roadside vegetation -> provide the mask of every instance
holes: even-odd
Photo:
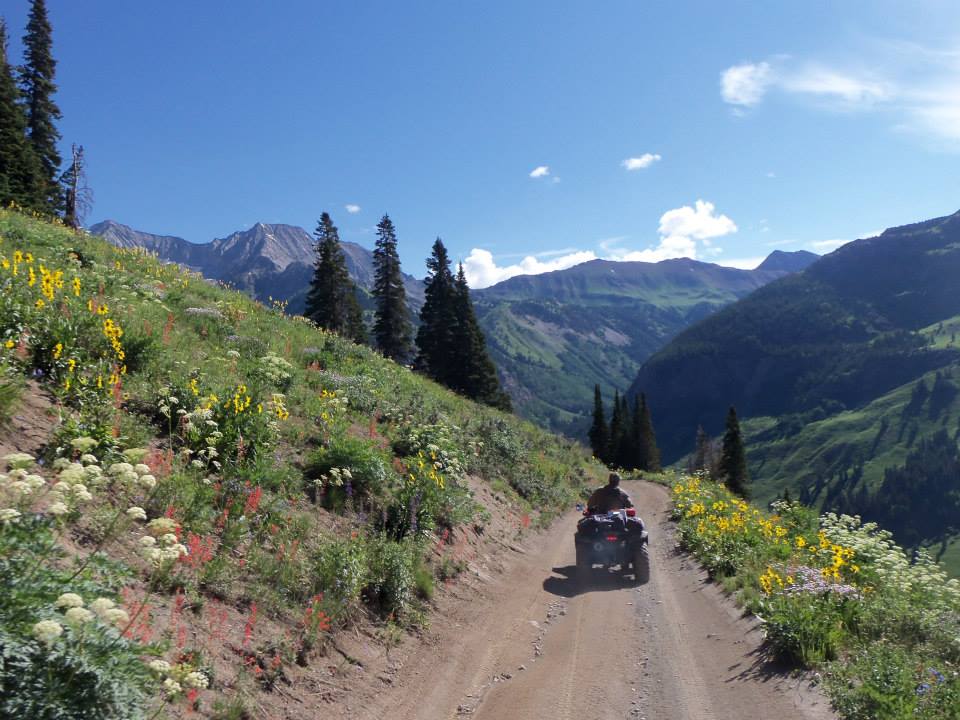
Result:
[[[893,542],[890,533],[850,515],[821,514],[797,503],[783,500],[773,503],[771,512],[763,512],[711,480],[704,472],[680,478],[673,486],[673,512],[682,546],[697,557],[709,573],[763,621],[769,647],[777,656],[797,666],[819,670],[835,708],[844,720],[956,719],[960,703],[960,581],[951,578],[922,551],[912,557]]]
[[[579,497],[598,468],[581,446],[553,436],[496,409],[474,404],[359,345],[176,267],[11,209],[0,211],[0,421],[15,412],[20,392],[43,392],[59,416],[38,452],[9,454],[0,461],[0,608],[0,715],[39,718],[126,718],[198,712],[211,717],[245,717],[255,699],[326,653],[338,654],[337,631],[366,622],[391,637],[427,623],[434,584],[465,569],[463,559],[448,551],[460,537],[480,537],[491,517],[468,487],[483,480],[517,513],[518,530],[544,523]]]

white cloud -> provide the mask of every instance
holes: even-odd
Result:
[[[755,256],[755,257],[724,259],[719,259],[714,262],[717,264],[726,267],[748,270],[754,269],[762,263],[766,258],[762,256]]]
[[[518,263],[506,266],[498,266],[490,251],[474,247],[462,264],[469,284],[474,288],[484,288],[518,275],[531,275],[565,269],[597,258],[593,251],[578,251],[543,262],[533,255],[526,256]]]
[[[892,85],[888,82],[841,72],[818,65],[808,65],[798,72],[786,74],[779,80],[779,85],[788,92],[817,96],[831,101],[835,101],[846,107],[866,107],[892,98],[894,93]]]
[[[619,252],[613,253],[610,259],[630,261],[656,262],[667,259],[685,257],[696,259],[698,252],[698,240],[705,247],[709,246],[712,239],[737,232],[737,225],[726,215],[716,213],[716,208],[712,203],[698,199],[693,206],[685,206],[667,211],[661,216],[658,231],[660,238],[658,246],[637,251]]]
[[[784,55],[773,56],[762,62],[748,62],[727,68],[721,75],[721,94],[724,101],[733,107],[733,113],[738,116],[760,103],[774,91],[828,111],[884,112],[891,116],[891,129],[908,131],[926,140],[939,141],[940,147],[950,150],[960,149],[960,51],[957,47],[931,48],[913,43],[874,41],[856,50],[856,60],[840,63],[829,64],[814,60],[796,60]]]
[[[768,87],[773,81],[773,72],[769,63],[765,62],[755,63],[749,63],[733,66],[724,71],[721,76],[721,91],[724,101],[735,106],[751,107],[759,103],[762,99]]]
[[[639,250],[616,247],[630,237],[625,235],[606,238],[596,242],[605,260],[658,262],[662,260],[685,257],[696,259],[699,251],[711,257],[723,251],[719,248],[710,246],[711,239],[737,232],[737,226],[730,218],[717,212],[713,203],[697,199],[693,206],[685,206],[667,211],[661,216],[658,230],[660,237],[657,246]],[[525,256],[520,262],[504,266],[498,265],[491,251],[474,247],[463,263],[468,281],[473,288],[484,288],[518,275],[530,275],[565,269],[601,257],[593,251],[572,249],[552,250]],[[723,264],[743,261],[717,261]]]
[[[662,159],[659,154],[644,153],[644,154],[638,157],[631,157],[622,161],[621,165],[629,171],[631,171],[646,168]]]
[[[548,166],[538,166],[529,173],[529,177],[534,178],[541,178],[550,175],[550,170]]]
[[[348,213],[353,214],[359,213],[361,211],[361,207],[356,204],[348,204],[344,206]]]

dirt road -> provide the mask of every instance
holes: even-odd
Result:
[[[434,720],[469,717],[481,720],[580,720],[634,718],[655,720],[825,719],[833,717],[826,701],[803,681],[780,674],[765,663],[758,650],[762,639],[755,621],[744,619],[691,562],[675,551],[672,527],[667,518],[669,492],[658,486],[637,482],[627,486],[652,534],[651,582],[636,588],[629,579],[596,570],[595,582],[581,589],[574,579],[573,532],[577,517],[571,514],[528,545],[499,577],[485,578],[474,587],[479,597],[464,598],[446,609],[448,620],[434,630],[432,639],[395,660],[388,686],[364,698],[355,697],[352,717]]]

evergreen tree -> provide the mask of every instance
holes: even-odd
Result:
[[[25,63],[20,70],[20,83],[27,122],[27,134],[40,167],[43,186],[40,209],[53,213],[61,209],[62,202],[61,189],[58,182],[61,159],[57,147],[60,136],[55,124],[62,116],[53,98],[56,88],[54,81],[56,63],[52,54],[52,31],[47,15],[45,0],[33,0],[23,42],[25,50]]]
[[[621,429],[619,442],[616,448],[615,457],[615,464],[619,467],[630,469],[636,467],[634,463],[636,454],[633,442],[635,424],[634,419],[631,415],[628,401],[626,393],[620,397],[620,405]]]
[[[24,207],[35,207],[41,195],[40,169],[32,148],[26,137],[26,117],[19,102],[19,94],[10,64],[7,58],[7,39],[5,22],[0,18],[0,205],[6,206],[12,201]]]
[[[710,450],[710,438],[703,429],[702,425],[698,425],[696,433],[695,448],[688,469],[692,472],[708,469],[710,464],[709,460]]]
[[[453,354],[450,364],[450,388],[474,400],[508,412],[512,410],[510,399],[501,389],[495,366],[487,351],[483,332],[477,321],[463,266],[461,263],[454,283],[455,299],[455,316],[456,322],[453,337]]]
[[[625,428],[622,407],[618,389],[615,393],[609,428],[609,448],[605,462],[611,466],[615,466],[619,458],[620,449],[623,442]]]
[[[348,273],[337,230],[329,214],[324,211],[314,233],[317,240],[317,258],[314,274],[306,300],[305,315],[320,327],[350,338],[357,342],[364,342],[366,334],[354,284]]]
[[[375,278],[373,294],[376,301],[376,313],[373,331],[376,346],[384,356],[401,363],[407,360],[412,353],[411,340],[411,326],[397,247],[397,240],[394,226],[388,215],[384,215],[377,227],[377,239],[373,255]]]
[[[660,453],[656,441],[650,410],[644,392],[639,395],[639,403],[636,410],[635,422],[637,426],[639,469],[650,472],[657,472],[661,471]]]
[[[603,405],[602,395],[599,384],[595,384],[593,422],[589,431],[589,437],[593,454],[598,459],[605,462],[609,441],[609,432]]]
[[[455,282],[451,271],[449,257],[441,239],[437,238],[433,246],[431,255],[426,262],[428,272],[425,282],[425,301],[420,313],[421,324],[416,335],[418,354],[415,364],[416,369],[446,386],[451,386],[452,362],[456,321]]]
[[[726,420],[726,429],[723,439],[722,454],[719,466],[720,477],[726,485],[729,490],[744,498],[750,497],[748,485],[749,479],[745,449],[735,408],[730,406]]]

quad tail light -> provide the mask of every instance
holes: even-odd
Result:
[[[606,538],[607,542],[608,541],[614,542],[620,539],[617,535],[607,535]]]
[[[635,517],[636,515],[636,509],[634,508],[627,508],[626,511],[626,515],[629,517]]]

